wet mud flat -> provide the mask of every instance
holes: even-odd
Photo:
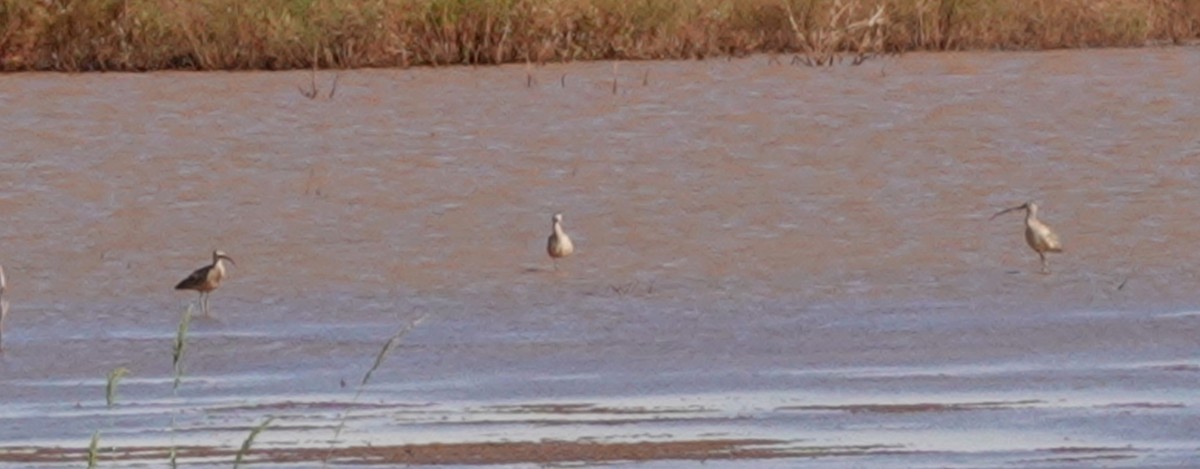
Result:
[[[531,88],[524,67],[343,71],[335,99],[310,100],[295,92],[305,73],[0,75],[0,215],[11,310],[0,369],[0,467],[80,466],[97,430],[103,467],[159,466],[173,447],[185,466],[228,467],[251,430],[270,417],[246,460],[277,467],[428,465],[557,465],[870,467],[1181,467],[1200,462],[1200,301],[1196,294],[1200,247],[1196,128],[1200,128],[1200,54],[1195,48],[915,55],[817,71],[767,60],[622,63],[615,95],[608,63],[537,66]],[[192,322],[181,386],[172,390],[172,346],[181,314],[195,295],[169,289],[217,248],[239,260],[212,299],[214,317]],[[1034,199],[1065,243],[1045,276],[1021,236],[1020,216],[987,221],[992,212]],[[554,212],[562,212],[578,252],[553,269],[544,246]],[[360,382],[391,335],[419,315],[428,315],[376,369],[366,387]],[[105,402],[105,374],[117,367],[129,368],[110,409]]]
[[[328,462],[335,466],[342,464],[471,465],[634,462],[639,461],[711,461],[749,459],[758,460],[801,457],[866,455],[880,452],[875,448],[814,448],[802,451],[794,449],[772,449],[782,442],[774,441],[705,440],[695,441],[619,443],[546,441],[540,442],[447,443],[385,447],[355,447],[330,450],[316,449],[268,449],[255,451],[254,463],[309,463]],[[86,451],[53,449],[30,449],[27,456],[11,456],[14,462],[39,463],[70,463],[86,459]],[[125,448],[108,456],[109,460],[132,462],[139,461],[161,461],[169,458],[169,450],[162,448]],[[236,457],[236,452],[222,448],[186,447],[177,449],[178,456],[186,459],[210,459],[227,460]]]
[[[1140,421],[1157,426],[1174,415],[1194,421],[1194,401],[1090,403],[1074,401],[1065,395],[1053,400],[955,402],[953,397],[935,402],[861,403],[769,406],[774,402],[823,401],[780,394],[727,393],[705,396],[663,396],[661,402],[690,401],[690,405],[671,407],[638,406],[622,408],[573,403],[455,407],[439,404],[407,405],[380,404],[367,406],[343,402],[281,402],[271,406],[213,407],[201,411],[209,415],[202,424],[184,424],[171,435],[163,428],[117,429],[115,446],[103,448],[101,460],[110,465],[163,464],[173,447],[179,460],[198,467],[225,467],[237,454],[237,443],[267,414],[279,420],[260,435],[245,461],[282,467],[389,465],[401,464],[465,466],[479,465],[602,464],[648,463],[687,466],[689,461],[721,466],[785,464],[789,466],[837,467],[847,464],[906,467],[916,465],[1018,466],[1093,463],[1172,467],[1192,461],[1195,449],[1189,443],[1138,442],[1100,437],[1104,430],[1079,428],[1053,433],[1044,422],[1077,419],[1096,423],[1110,420],[1118,428]],[[5,446],[0,460],[14,466],[75,464],[87,458],[87,450],[77,445],[46,443]],[[346,411],[349,431],[339,443],[329,438]],[[197,441],[212,442],[206,445],[183,443]],[[898,400],[892,396],[875,402]],[[840,402],[835,396],[823,402]],[[1163,431],[1187,431],[1179,427]],[[224,413],[230,418],[211,418]]]

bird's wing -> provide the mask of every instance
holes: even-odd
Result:
[[[176,285],[175,289],[188,289],[203,284],[207,279],[209,270],[211,269],[211,266],[207,266],[196,270],[187,277]]]
[[[1047,229],[1045,234],[1048,250],[1052,252],[1062,252],[1062,247],[1060,239],[1057,234],[1052,231]]]

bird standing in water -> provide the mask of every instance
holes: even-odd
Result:
[[[196,270],[176,285],[175,290],[195,290],[199,292],[202,311],[205,316],[209,316],[209,293],[219,287],[227,272],[222,261],[227,260],[236,265],[236,262],[222,251],[217,250],[213,252],[213,263]]]
[[[567,234],[563,231],[562,226],[563,215],[557,212],[552,218],[552,232],[548,239],[547,247],[547,251],[554,263],[555,270],[558,270],[557,259],[568,256],[573,253],[573,245],[571,240]]]
[[[1058,235],[1053,232],[1050,227],[1037,219],[1038,205],[1031,201],[1021,205],[1003,210],[992,216],[990,220],[1009,212],[1025,209],[1026,213],[1025,223],[1026,227],[1025,238],[1028,244],[1040,257],[1042,266],[1042,273],[1050,273],[1045,253],[1051,252],[1058,253],[1062,252],[1062,246]]]

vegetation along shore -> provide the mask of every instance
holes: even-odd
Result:
[[[926,50],[1022,49],[1141,46],[1151,44],[1192,42],[1200,38],[1200,0],[256,0],[0,0],[0,69],[7,71],[38,70],[74,71],[188,69],[217,70],[385,67],[588,60],[682,59],[762,53],[795,54],[795,60],[815,65],[847,57],[860,61],[876,54]]]

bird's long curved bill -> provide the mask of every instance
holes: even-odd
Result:
[[[1012,207],[998,212],[990,217],[989,220],[993,220],[999,216],[1013,211],[1024,209],[1026,205],[1019,205],[1021,206]]]
[[[235,265],[236,265],[236,263],[233,258],[226,256],[223,255],[219,257],[222,259],[228,260],[231,263]]]

